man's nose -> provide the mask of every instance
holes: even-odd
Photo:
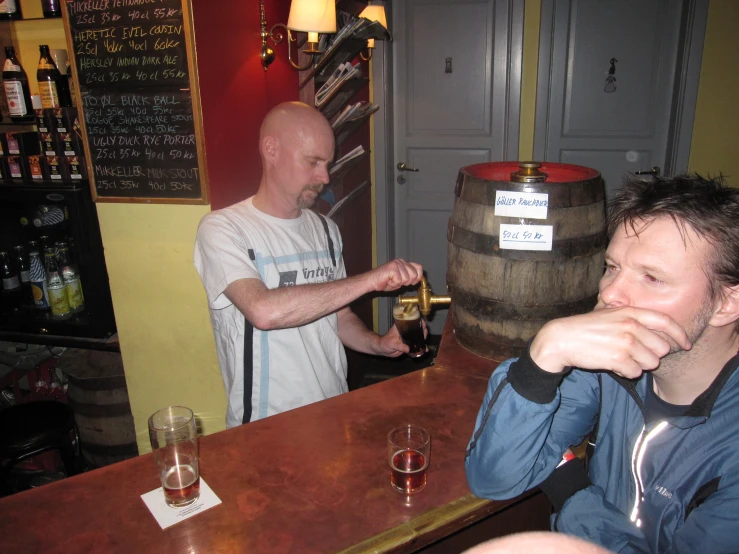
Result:
[[[623,275],[619,274],[616,277],[606,282],[605,277],[601,282],[600,292],[599,294],[601,301],[605,303],[608,306],[625,306],[629,304],[629,299],[627,290],[626,281]]]
[[[317,177],[319,182],[325,185],[329,183],[330,179],[328,170],[328,166],[324,166],[319,166]]]

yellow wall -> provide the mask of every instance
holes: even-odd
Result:
[[[708,174],[724,173],[729,184],[739,187],[739,142],[736,137],[739,127],[739,103],[736,98],[739,93],[739,34],[735,31],[739,22],[739,0],[710,0],[708,18],[701,69],[699,89],[688,170]],[[519,152],[519,160],[531,159],[533,152],[539,31],[541,0],[526,0],[525,11]]]
[[[148,452],[150,448],[146,419],[155,411],[169,405],[183,405],[193,409],[205,435],[225,428],[226,400],[209,319],[205,294],[192,260],[194,238],[200,219],[211,210],[208,206],[117,204],[97,203],[98,211],[130,401],[136,427],[138,445],[141,453]]]
[[[736,137],[739,130],[739,58],[739,34],[736,29],[739,24],[739,3],[735,0],[711,0],[709,12],[700,78],[699,90],[689,164],[690,170],[705,174],[723,173],[728,183],[739,188],[739,142]]]

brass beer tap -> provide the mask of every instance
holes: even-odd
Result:
[[[447,304],[451,303],[451,296],[443,296],[433,295],[431,290],[425,277],[422,277],[417,296],[402,296],[397,299],[399,303],[406,306],[407,309],[414,304],[418,304],[420,312],[425,316],[430,315],[433,304]]]

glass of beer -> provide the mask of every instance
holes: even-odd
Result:
[[[422,356],[426,353],[426,344],[421,316],[418,306],[415,304],[404,305],[400,304],[395,304],[393,308],[393,317],[396,326],[404,343],[409,346],[410,350],[408,355],[415,358]]]
[[[391,485],[398,491],[407,495],[415,493],[423,489],[428,481],[426,476],[430,455],[430,434],[424,429],[410,423],[391,430],[388,435],[388,459],[391,470]]]
[[[199,498],[200,480],[198,458],[198,439],[194,414],[188,407],[172,406],[158,411],[149,418],[148,425],[154,458],[158,468],[164,494],[165,503],[171,507],[177,508],[191,504]]]

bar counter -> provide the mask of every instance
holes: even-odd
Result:
[[[200,439],[200,474],[223,503],[162,531],[139,496],[160,486],[152,455],[148,454],[0,499],[0,550],[7,553],[130,552],[214,553],[219,552],[294,552],[302,554],[340,552],[455,552],[493,536],[528,529],[547,529],[549,506],[541,493],[534,492],[504,503],[479,499],[470,493],[464,471],[464,454],[493,364],[468,352],[457,343],[448,320],[434,366],[334,398]],[[407,498],[390,487],[386,447],[387,431],[406,421],[426,427],[433,436],[427,488]]]

